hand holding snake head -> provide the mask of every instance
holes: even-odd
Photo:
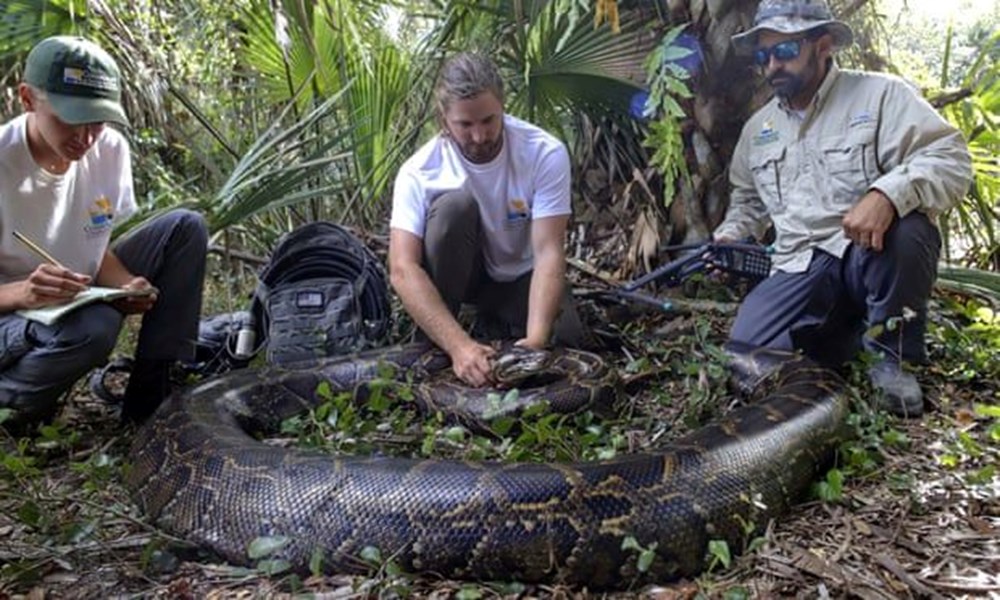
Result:
[[[546,350],[539,350],[515,345],[502,348],[493,359],[492,370],[493,379],[500,387],[516,387],[521,381],[550,369],[553,357],[552,353]]]

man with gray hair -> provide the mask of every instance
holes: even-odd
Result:
[[[504,113],[504,85],[495,65],[483,55],[462,52],[446,61],[437,80],[435,100],[441,130],[402,165],[395,182],[391,220],[389,259],[391,282],[404,307],[424,334],[450,355],[456,375],[469,384],[480,386],[490,382],[492,348],[466,333],[456,318],[462,302],[476,304],[478,319],[488,337],[516,339],[518,345],[539,349],[551,342],[574,345],[581,337],[580,324],[564,281],[565,269],[564,240],[571,209],[569,156],[564,144],[541,128]]]
[[[772,275],[748,294],[734,322],[730,338],[759,346],[800,350],[825,364],[840,365],[864,348],[878,356],[868,373],[885,409],[900,416],[920,416],[924,398],[914,375],[905,369],[905,363],[926,363],[924,339],[929,301],[942,242],[935,222],[938,215],[961,199],[971,182],[971,161],[963,136],[901,79],[888,75],[839,69],[833,53],[853,42],[851,27],[834,18],[823,0],[763,0],[758,7],[753,28],[732,38],[737,51],[751,56],[776,95],[746,122],[729,168],[732,190],[729,212],[713,234],[716,240],[733,240],[751,236],[760,240],[772,225],[775,233]]]

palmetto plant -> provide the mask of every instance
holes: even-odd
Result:
[[[1000,219],[1000,129],[1000,64],[996,60],[997,50],[1000,46],[1000,32],[994,32],[981,47],[961,81],[961,99],[944,107],[943,112],[948,119],[962,130],[967,140],[973,160],[974,182],[965,200],[946,215],[943,230],[947,249],[964,254],[964,263],[970,266],[1000,270],[1000,234],[997,224]],[[949,31],[941,77],[942,88],[949,78],[948,67],[952,35]]]
[[[384,226],[392,180],[400,164],[434,129],[431,87],[441,60],[455,49],[474,49],[492,54],[508,79],[510,112],[538,122],[573,144],[580,118],[607,123],[607,115],[625,115],[645,53],[636,25],[615,36],[605,27],[595,31],[587,3],[567,1],[507,2],[414,2],[402,7],[388,2],[321,0],[305,7],[298,2],[266,3],[258,0],[245,7],[240,18],[245,25],[242,62],[259,77],[266,97],[277,104],[290,102],[298,114],[335,95],[340,99],[323,119],[314,119],[311,130],[299,129],[314,139],[336,138],[344,158],[336,167],[314,175],[314,184],[326,189],[322,209],[313,213],[375,229]],[[222,201],[218,196],[214,205],[256,206],[255,211],[266,210],[269,204]],[[233,208],[222,223],[241,222],[240,208]],[[301,200],[310,194],[300,193],[288,197]],[[273,205],[288,204],[287,200],[274,198]],[[221,193],[237,188],[228,185]]]
[[[645,54],[639,25],[628,25],[616,36],[605,26],[595,30],[590,1],[566,0],[396,3],[388,0],[318,0],[310,3],[252,0],[234,3],[229,13],[211,13],[201,0],[175,0],[151,5],[123,0],[57,0],[53,2],[14,0],[3,5],[5,33],[1,48],[18,59],[43,35],[72,32],[99,38],[120,61],[128,84],[142,86],[126,94],[135,122],[171,132],[168,137],[204,170],[192,191],[216,229],[266,216],[271,209],[306,204],[278,217],[284,229],[301,219],[328,218],[375,229],[383,223],[395,170],[433,128],[430,88],[442,57],[456,49],[479,49],[495,56],[509,79],[510,111],[538,122],[573,143],[583,118],[602,125],[627,112],[628,99],[641,79],[641,63]],[[218,53],[187,56],[187,60],[217,61],[211,70],[180,69],[166,46],[194,24],[178,16],[193,11],[207,21],[228,19],[220,29],[239,32],[215,41],[226,44]],[[190,31],[184,43],[198,45]]]

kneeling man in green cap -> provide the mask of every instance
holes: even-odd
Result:
[[[203,217],[191,211],[175,210],[152,220],[110,247],[112,228],[136,212],[129,146],[122,132],[107,124],[129,127],[121,102],[121,75],[113,57],[92,42],[77,37],[57,36],[40,41],[29,53],[17,91],[25,113],[0,126],[0,408],[9,409],[4,426],[15,429],[54,416],[60,395],[69,390],[77,379],[105,361],[115,345],[125,314],[143,314],[135,362],[125,394],[122,417],[127,421],[141,421],[153,411],[170,391],[169,370],[174,361],[194,355],[208,235]],[[90,285],[136,289],[155,287],[157,293],[108,303],[99,302],[74,310],[50,325],[26,319],[16,311],[64,304]]]

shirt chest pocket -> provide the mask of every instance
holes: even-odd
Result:
[[[776,146],[753,152],[748,160],[758,194],[771,213],[778,213],[784,210],[786,203],[782,189],[782,174],[786,166],[786,148],[782,146]]]
[[[875,152],[874,130],[862,130],[842,136],[829,137],[822,140],[819,150],[820,167],[819,171],[820,177],[828,178],[832,199],[839,204],[853,205],[865,192],[879,175]]]

